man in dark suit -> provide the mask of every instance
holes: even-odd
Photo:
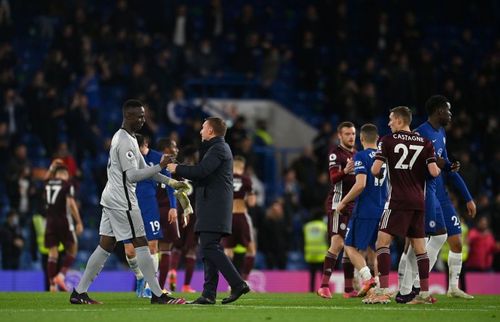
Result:
[[[203,142],[200,151],[200,162],[196,165],[186,165],[168,164],[167,169],[172,173],[194,181],[197,219],[195,226],[195,231],[199,236],[201,252],[204,265],[205,280],[202,295],[191,304],[215,304],[218,281],[218,272],[220,271],[231,287],[231,292],[230,296],[222,300],[222,304],[231,303],[250,290],[230,260],[225,254],[220,243],[222,237],[231,234],[233,190],[233,163],[232,154],[228,144],[224,140],[227,128],[225,123],[222,119],[215,117],[209,117],[203,124],[200,134]]]

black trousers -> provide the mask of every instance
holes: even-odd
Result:
[[[218,281],[219,279],[219,270],[233,290],[239,289],[243,286],[244,282],[240,275],[231,261],[224,253],[223,248],[220,243],[223,233],[203,232],[199,232],[200,249],[204,266],[204,285],[202,295],[203,296],[210,299],[216,299]]]

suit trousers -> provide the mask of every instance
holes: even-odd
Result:
[[[204,266],[204,285],[202,295],[207,298],[216,300],[217,288],[219,277],[219,270],[233,290],[239,289],[245,283],[231,261],[225,254],[220,242],[223,235],[222,233],[206,232],[199,232],[199,241],[200,249]]]

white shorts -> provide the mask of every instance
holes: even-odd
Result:
[[[119,210],[103,207],[100,225],[99,234],[105,236],[115,237],[116,241],[120,241],[145,236],[145,232],[143,220],[139,209],[135,209],[127,211],[123,210]]]

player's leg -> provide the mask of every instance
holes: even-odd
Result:
[[[142,297],[144,290],[145,286],[145,282],[143,274],[140,269],[138,264],[134,246],[132,245],[131,240],[123,240],[124,247],[125,257],[130,268],[134,274],[136,278],[136,286],[135,291],[137,297]]]
[[[49,248],[48,258],[47,263],[47,272],[49,284],[49,289],[52,293],[53,292],[57,291],[57,287],[55,282],[54,279],[56,276],[58,272],[57,271],[57,266],[58,258],[59,254],[57,245]]]
[[[110,224],[108,227],[109,219],[104,215],[105,211],[103,208],[103,215],[101,221],[100,230],[101,236],[99,244],[88,260],[86,266],[85,270],[79,283],[70,296],[70,304],[100,304],[100,302],[94,300],[89,297],[87,293],[88,289],[93,281],[101,271],[114,248],[116,243],[115,237],[110,235],[114,233],[112,232]],[[110,236],[102,235],[104,232]],[[103,220],[108,222],[103,223]]]
[[[420,291],[418,295],[416,295],[414,299],[406,304],[432,304],[437,300],[431,296],[429,292],[429,281],[430,261],[426,251],[425,230],[425,224],[424,211],[415,210],[411,215],[411,223],[407,233],[407,235],[410,239],[411,245],[415,253],[418,269],[418,274],[420,278]]]
[[[172,243],[169,243],[165,242],[165,236],[164,239],[159,241],[159,276],[158,276],[160,287],[164,287],[169,270],[170,270],[171,254]]]
[[[54,283],[58,286],[60,290],[64,291],[68,291],[65,282],[65,278],[66,274],[69,269],[73,264],[76,258],[78,246],[77,241],[76,234],[72,231],[68,231],[68,235],[63,242],[65,249],[65,253],[64,260],[61,266],[60,270],[57,274],[53,279]]]
[[[460,218],[450,201],[442,203],[443,215],[448,233],[447,241],[450,248],[448,256],[449,278],[449,285],[447,293],[448,297],[455,297],[469,299],[473,299],[474,297],[466,293],[459,288],[459,281],[463,263],[462,258],[462,234]]]
[[[194,271],[196,260],[196,247],[192,248],[191,248],[186,252],[184,261],[185,265],[185,275],[184,282],[182,288],[182,292],[187,293],[192,293],[196,292],[195,290],[190,287],[192,286],[190,286]]]
[[[183,242],[184,249],[187,249],[185,256],[185,277],[183,286],[182,291],[188,293],[192,293],[196,291],[190,286],[195,267],[196,262],[196,258],[198,243],[198,238],[194,231],[194,222],[195,218],[194,215],[191,215],[190,222],[184,231],[184,244]]]
[[[329,288],[329,283],[331,275],[336,265],[337,261],[337,257],[342,247],[339,248],[335,245],[339,243],[337,240],[340,238],[340,243],[343,246],[343,239],[338,235],[339,221],[339,214],[332,210],[328,215],[328,233],[330,237],[330,245],[325,256],[323,264],[323,269],[320,287],[317,292],[318,295],[324,298],[331,298],[331,292]]]
[[[256,247],[254,239],[253,224],[251,218],[248,214],[244,214],[244,219],[242,227],[243,230],[241,234],[241,239],[240,241],[242,245],[246,247],[246,251],[241,272],[242,278],[246,281],[248,281],[249,276],[252,269],[254,265],[256,253]]]

